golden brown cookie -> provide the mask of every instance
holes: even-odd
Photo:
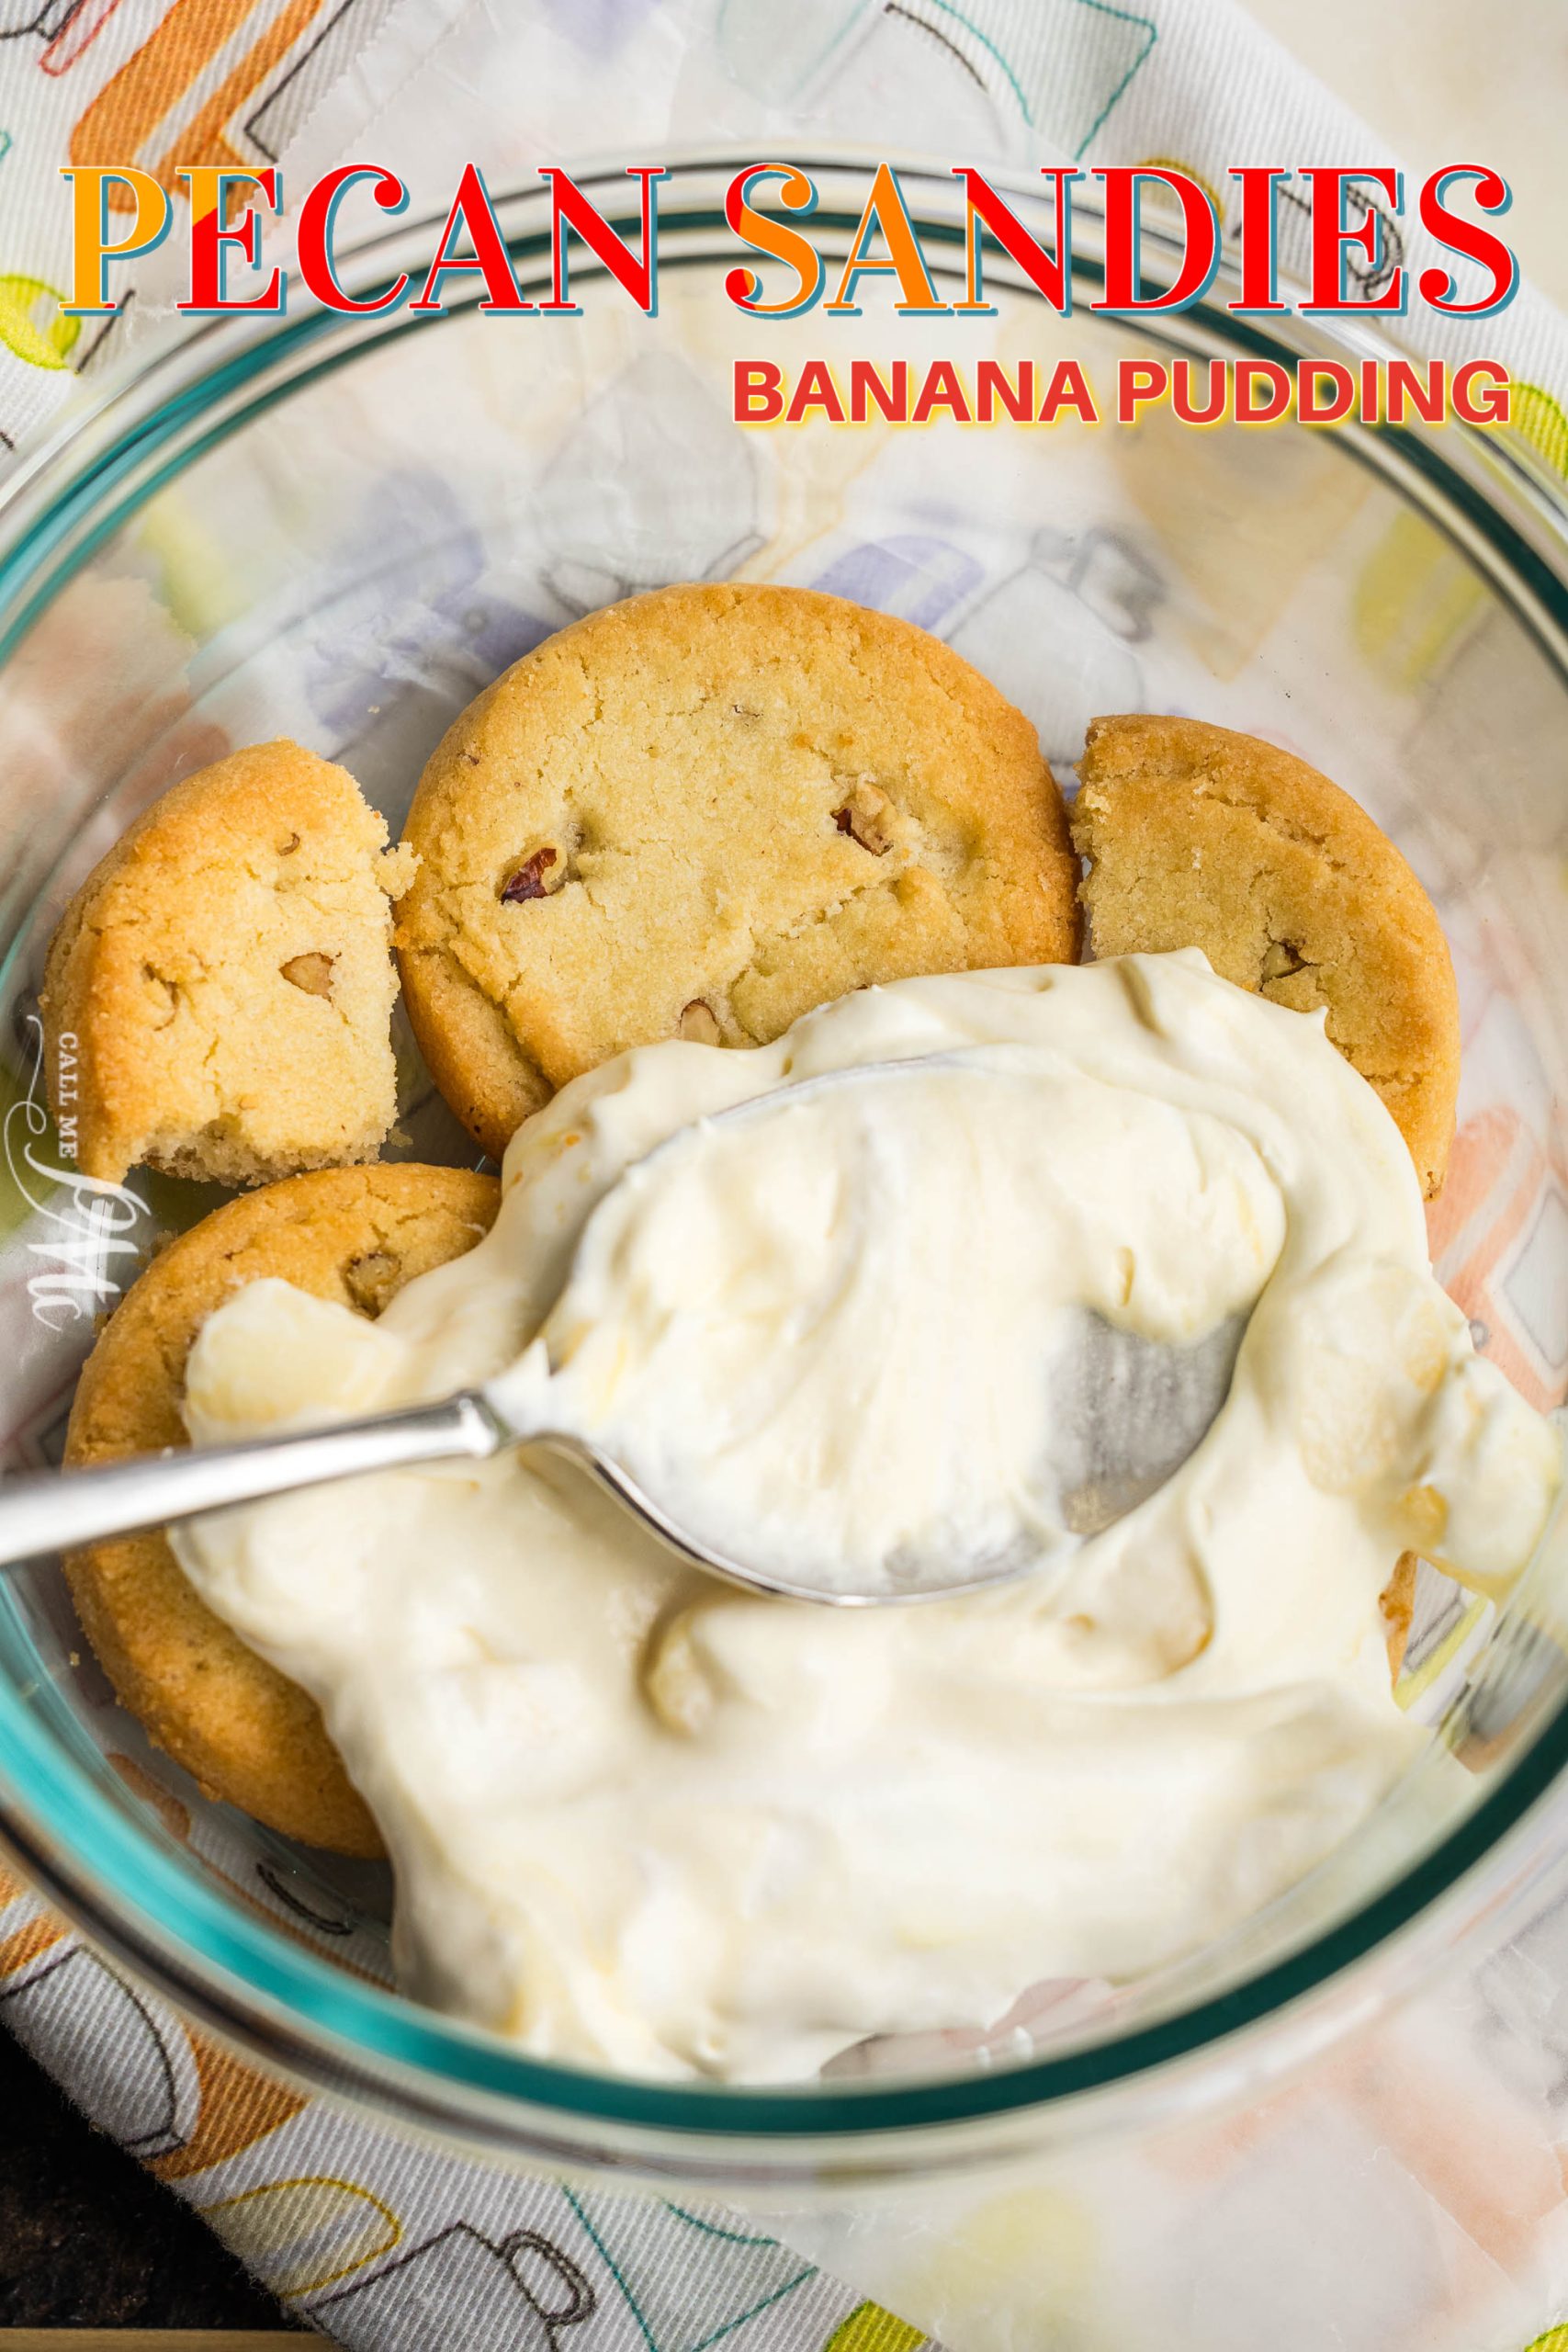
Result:
[[[395,1116],[395,1072],[389,1025],[396,988],[389,896],[406,887],[413,864],[408,850],[388,851],[386,827],[344,771],[285,741],[236,752],[167,790],[107,854],[67,909],[50,948],[41,1000],[51,1097],[66,1150],[88,1175],[116,1182],[139,1163],[174,1174],[248,1185],[310,1168],[373,1159]]]
[[[670,587],[603,610],[556,635],[505,673],[452,726],[424,771],[406,831],[422,867],[399,912],[399,948],[410,1015],[434,1076],[453,1108],[493,1155],[556,1087],[626,1046],[678,1035],[739,1046],[771,1041],[804,1011],[863,985],[915,974],[1072,958],[1077,944],[1076,870],[1059,797],[1030,722],[973,669],[922,629],[840,599],[794,588],[733,583]]]
[[[1099,718],[1090,725],[1072,820],[1073,842],[1089,865],[1082,886],[1091,951],[1098,956],[1200,946],[1222,978],[1299,1011],[1326,1008],[1328,1036],[1376,1090],[1404,1136],[1428,1198],[1440,1190],[1454,1127],[1461,1047],[1457,992],[1448,944],[1429,899],[1398,851],[1356,801],[1303,762],[1255,738],[1190,719],[1134,715]]]
[[[85,1368],[70,1419],[66,1461],[101,1461],[186,1443],[179,1406],[185,1361],[201,1322],[236,1288],[263,1276],[284,1277],[307,1292],[374,1316],[410,1278],[467,1251],[492,1224],[501,1195],[495,1180],[464,1170],[394,1164],[308,1173],[227,1203],[157,1256],[115,1311]],[[96,1545],[66,1564],[80,1619],[120,1699],[208,1792],[308,1843],[367,1856],[381,1851],[373,1820],[345,1774],[313,1700],[246,1646],[194,1591],[162,1532]]]

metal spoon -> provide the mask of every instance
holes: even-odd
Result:
[[[1018,1544],[993,1559],[955,1563],[952,1575],[903,1589],[858,1590],[793,1582],[707,1548],[674,1521],[623,1466],[577,1436],[521,1423],[491,1389],[473,1389],[448,1398],[315,1430],[137,1457],[100,1466],[0,1478],[0,1567],[303,1488],[378,1472],[458,1459],[484,1459],[512,1446],[542,1445],[573,1459],[671,1552],[730,1583],[779,1597],[852,1607],[939,1598],[1014,1579],[1040,1565],[1040,1553]],[[1195,1344],[1178,1348],[1141,1338],[1086,1311],[1076,1319],[1072,1344],[1057,1359],[1048,1415],[1054,1466],[1066,1527],[1080,1538],[1100,1532],[1148,1498],[1192,1454],[1224,1402],[1247,1321],[1234,1316]],[[867,1074],[865,1067],[811,1080],[790,1091],[796,1097]],[[757,1114],[775,1095],[748,1102],[717,1115],[716,1125]],[[919,1065],[897,1062],[878,1067],[891,1075]]]

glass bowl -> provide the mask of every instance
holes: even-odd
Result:
[[[946,638],[1029,713],[1066,786],[1089,718],[1101,710],[1178,709],[1270,735],[1337,775],[1399,841],[1441,910],[1461,978],[1466,1055],[1460,1140],[1431,1230],[1437,1266],[1490,1352],[1538,1405],[1556,1406],[1568,1371],[1568,926],[1562,920],[1568,821],[1568,541],[1550,486],[1522,438],[1461,430],[1139,424],[740,428],[730,420],[731,361],[1002,359],[1079,357],[1104,403],[1120,357],[1377,356],[1373,341],[1228,315],[1228,284],[1153,328],[1094,316],[1095,221],[1083,218],[1074,318],[1056,319],[999,256],[987,272],[993,318],[747,321],[726,301],[722,191],[739,157],[680,161],[663,187],[660,313],[647,320],[582,256],[576,322],[477,315],[478,288],[449,278],[446,314],[208,321],[87,393],[0,501],[0,1023],[7,1094],[0,1293],[10,1459],[56,1459],[71,1384],[101,1311],[162,1233],[213,1205],[210,1190],[152,1179],[127,1194],[71,1181],[39,1102],[35,998],[45,944],[67,897],[152,795],[231,746],[288,733],[348,765],[397,827],[423,760],[454,714],[502,667],[583,610],[667,580],[734,574],[811,584],[897,612]],[[8,1843],[28,1875],[127,1963],[232,2041],[302,2080],[505,2157],[771,2198],[935,2177],[1156,2128],[1258,2089],[1391,2001],[1563,1866],[1542,1799],[1568,1755],[1567,1577],[1555,1537],[1502,1611],[1470,1603],[1427,1571],[1399,1693],[1471,1767],[1458,1804],[1418,1768],[1356,1838],[1246,1929],[1146,1983],[1029,1998],[1001,2030],[874,2047],[791,2089],[651,2085],[551,2066],[400,1999],[387,1984],[387,1886],[378,1870],[296,1849],[203,1797],[118,1708],[75,1628],[57,1566],[40,1563],[0,1591],[0,1799]],[[401,1150],[417,1159],[472,1158],[404,1037]],[[963,259],[951,179],[909,164],[902,179],[944,284]],[[870,166],[842,153],[816,162],[822,243],[844,250]],[[360,291],[429,260],[429,222],[364,247],[348,274]],[[548,266],[538,192],[501,207],[525,291]],[[584,183],[617,216],[629,183],[608,172]]]

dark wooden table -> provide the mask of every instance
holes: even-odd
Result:
[[[4,2029],[0,2027],[0,2329],[83,2327],[269,2330],[287,2325],[276,2303],[254,2283],[197,2218],[108,2140],[90,2128]]]

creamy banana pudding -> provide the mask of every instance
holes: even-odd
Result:
[[[858,1611],[748,1597],[684,1566],[544,1453],[362,1480],[223,1514],[176,1532],[176,1556],[199,1594],[248,1644],[314,1697],[396,1865],[396,1955],[408,1989],[553,2058],[648,2075],[798,2078],[865,2036],[992,2022],[1039,1979],[1138,1976],[1220,1935],[1302,1876],[1374,1808],[1426,1736],[1393,1702],[1379,1599],[1401,1554],[1416,1550],[1482,1591],[1502,1590],[1537,1543],[1560,1478],[1556,1437],[1485,1362],[1429,1270],[1419,1179],[1393,1118],[1312,1015],[1246,993],[1191,951],[896,981],[841,998],[748,1053],[676,1038],[626,1051],[565,1086],[513,1139],[495,1228],[468,1254],[415,1279],[372,1321],[273,1279],[248,1283],[203,1324],[187,1364],[186,1418],[197,1443],[501,1384],[641,1469],[705,1540],[786,1571],[822,1562],[911,1584],[953,1547],[991,1557],[1027,1539],[1042,1563],[1019,1582],[959,1599]],[[1247,1317],[1227,1397],[1205,1439],[1150,1498],[1100,1533],[1075,1528],[1045,1434],[1054,1359],[1081,1317],[1179,1347]]]

